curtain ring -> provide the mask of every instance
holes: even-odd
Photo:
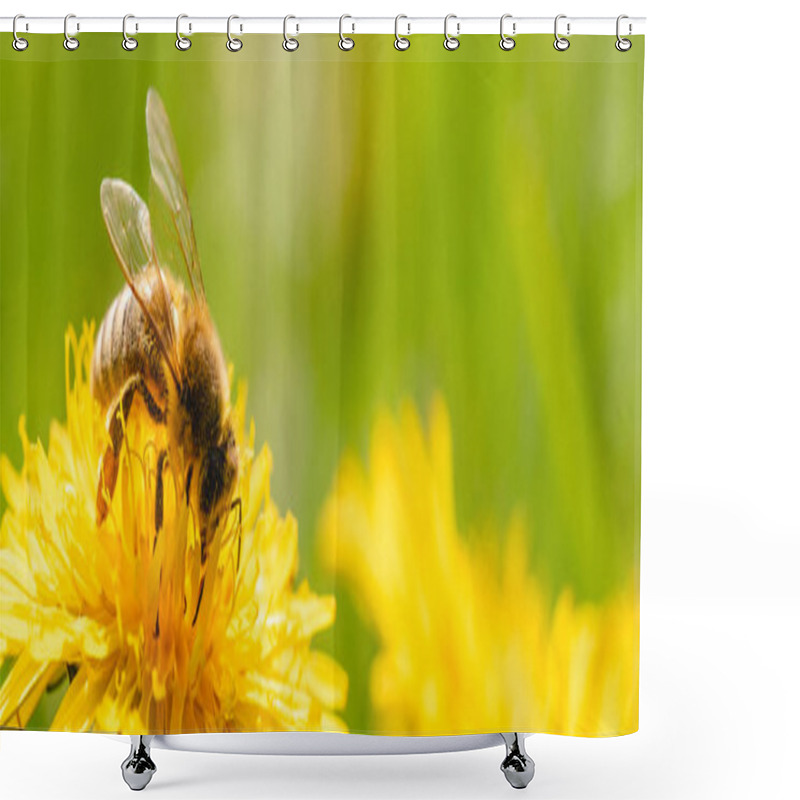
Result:
[[[504,14],[500,19],[500,40],[499,45],[502,50],[509,51],[513,49],[516,43],[514,38],[505,35],[504,30],[504,24],[506,19],[512,19],[512,14]],[[512,33],[515,33],[515,23],[512,23]]]
[[[288,36],[288,21],[291,19],[296,19],[296,17],[292,15],[288,15],[284,18],[283,27],[283,34],[284,40],[282,44],[283,48],[288,52],[295,52],[299,47],[299,39]]]
[[[558,30],[558,24],[560,19],[567,19],[567,15],[563,14],[560,14],[555,17],[554,30],[555,39],[554,44],[555,49],[561,52],[565,51],[569,48],[570,44],[568,39],[560,36]],[[570,24],[568,21],[567,26],[567,35],[570,35]]]
[[[123,38],[121,44],[123,49],[127,51],[134,51],[138,46],[138,39],[131,37],[127,34],[127,20],[136,18],[131,14],[127,14],[123,17],[122,26],[122,34]]]
[[[353,49],[355,44],[353,38],[344,36],[343,31],[343,23],[345,19],[353,19],[349,14],[345,14],[340,17],[339,24],[339,48],[343,51],[349,51]],[[354,31],[354,24],[353,29]]]
[[[68,28],[69,19],[76,19],[76,14],[67,14],[64,19],[64,40],[63,45],[66,50],[73,51],[79,47],[79,43],[78,39],[69,35]],[[79,24],[76,23],[76,32],[79,31]]]
[[[189,49],[192,43],[190,39],[182,35],[180,28],[181,20],[188,18],[188,14],[179,14],[176,19],[176,40],[175,47],[181,51],[185,51]],[[191,24],[189,27],[191,33]]]
[[[237,52],[241,50],[243,46],[243,41],[240,39],[232,36],[231,31],[231,22],[236,19],[240,18],[236,15],[232,15],[228,17],[227,26],[227,38],[226,47],[231,52]]]
[[[13,38],[12,45],[15,50],[21,52],[27,49],[29,43],[26,39],[18,36],[17,31],[17,21],[20,19],[25,19],[24,15],[19,14],[13,17],[12,30]]]
[[[632,47],[632,41],[629,39],[621,37],[620,32],[620,24],[623,19],[629,19],[628,15],[621,15],[617,18],[616,25],[616,36],[617,40],[615,44],[616,49],[621,52],[628,52]],[[629,26],[629,35],[630,33],[630,24]]]
[[[443,46],[449,51],[455,51],[460,45],[460,40],[456,37],[451,37],[448,32],[448,24],[450,19],[457,19],[457,15],[453,14],[447,14],[444,20],[444,39]],[[458,34],[460,25],[457,22],[457,34]]]
[[[408,19],[406,15],[402,14],[395,17],[395,38],[394,47],[399,51],[404,51],[409,49],[411,44],[410,39],[405,37],[401,37],[399,33],[399,23],[401,19]],[[408,32],[410,35],[410,23],[407,23],[408,27]]]

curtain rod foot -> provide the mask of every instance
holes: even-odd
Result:
[[[125,782],[132,790],[139,791],[145,788],[149,783],[157,768],[150,755],[150,746],[153,736],[132,735],[131,740],[131,747],[130,754],[121,765],[122,775]]]
[[[501,765],[501,769],[510,785],[517,789],[524,789],[534,777],[535,767],[533,760],[529,757],[525,750],[524,735],[519,733],[501,733],[506,747],[506,756]]]

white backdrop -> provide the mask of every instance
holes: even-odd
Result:
[[[462,16],[520,15],[648,16],[645,88],[641,731],[612,741],[536,736],[528,741],[538,772],[527,793],[538,798],[795,798],[799,790],[795,762],[800,746],[800,592],[797,575],[800,558],[800,375],[800,299],[798,126],[796,33],[800,30],[800,5],[793,3],[671,2],[570,2],[568,6],[463,0],[446,6],[437,0],[403,6],[384,0],[348,0],[346,6],[295,0],[289,5],[201,0],[183,4],[150,0],[84,0],[79,4],[31,0],[3,13],[33,16],[94,15],[305,15],[436,16],[454,12]],[[291,758],[199,755],[154,751],[159,771],[146,791],[160,798],[447,798],[508,797],[511,791],[499,771],[501,749],[448,755],[336,758]],[[118,769],[128,747],[103,736],[0,732],[0,787],[4,798],[104,798],[128,795]],[[3,113],[13,113],[13,97],[3,97]]]

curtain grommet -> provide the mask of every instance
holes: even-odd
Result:
[[[458,37],[460,30],[460,23],[456,22],[456,36],[450,36],[448,29],[448,24],[450,19],[457,19],[457,15],[453,14],[447,14],[444,20],[444,38],[443,45],[445,49],[451,52],[457,50],[460,45],[460,41]]]
[[[555,38],[554,43],[554,47],[557,51],[562,52],[566,51],[570,46],[570,42],[568,38],[560,36],[558,29],[559,21],[562,19],[567,19],[567,15],[563,14],[560,14],[555,17],[554,26],[554,34]],[[570,23],[567,22],[566,36],[570,36]]]
[[[504,29],[504,24],[507,19],[513,19],[512,14],[503,14],[500,19],[500,36],[499,47],[503,50],[507,52],[514,49],[516,42],[513,35],[516,31],[516,25],[512,22],[512,36],[506,36]]]
[[[394,46],[396,50],[403,52],[409,49],[411,45],[411,42],[409,38],[400,36],[399,31],[399,23],[401,19],[408,19],[406,15],[402,14],[396,16],[395,21],[395,37]],[[407,23],[408,32],[406,36],[410,35],[410,23]]]
[[[17,22],[21,19],[25,19],[25,15],[19,14],[14,16],[12,24],[12,33],[13,37],[12,44],[13,49],[18,52],[22,52],[28,48],[29,44],[28,40],[17,35]]]
[[[175,45],[177,49],[183,52],[187,51],[191,47],[192,43],[190,39],[182,34],[180,28],[181,20],[188,18],[188,14],[179,14],[176,19],[176,40]],[[188,30],[191,34],[191,23]]]
[[[243,47],[243,41],[240,39],[232,36],[231,29],[231,25],[232,21],[240,18],[236,15],[229,15],[227,23],[227,38],[226,47],[230,52],[235,53],[241,51]],[[241,33],[241,26],[240,31]]]
[[[129,52],[134,51],[138,46],[138,40],[134,37],[129,36],[127,32],[127,21],[130,19],[135,19],[134,14],[127,14],[123,17],[122,26],[122,40],[121,45],[123,49]]]
[[[353,38],[344,35],[343,30],[343,24],[345,19],[352,19],[352,16],[348,14],[343,14],[339,20],[339,40],[338,45],[341,50],[345,52],[351,51],[355,47],[355,42]],[[352,24],[353,32],[354,30],[354,24]]]
[[[287,52],[294,52],[299,49],[300,43],[298,39],[288,35],[288,21],[296,19],[295,15],[288,15],[284,18],[283,27],[283,34],[284,40],[282,44],[283,49]]]
[[[632,42],[630,39],[622,37],[620,33],[620,24],[623,19],[629,19],[628,15],[621,15],[617,17],[616,26],[616,39],[615,46],[618,51],[623,52],[628,52],[632,47]],[[629,36],[631,31],[631,27],[629,23]]]
[[[75,14],[67,14],[64,19],[64,40],[63,45],[66,50],[72,52],[78,49],[80,43],[78,39],[70,35],[68,29],[69,20],[77,18]],[[79,30],[79,24],[76,22],[76,34]]]

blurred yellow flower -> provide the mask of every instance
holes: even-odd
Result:
[[[232,511],[213,537],[204,569],[200,565],[199,538],[181,489],[182,477],[167,469],[164,482],[164,524],[158,537],[154,536],[155,459],[166,432],[135,413],[128,420],[117,489],[109,515],[99,529],[94,521],[98,463],[105,444],[104,413],[91,396],[89,381],[94,330],[85,324],[79,341],[71,328],[66,335],[67,422],[51,424],[48,450],[26,438],[24,419],[19,421],[25,461],[18,474],[3,455],[0,476],[7,505],[0,528],[0,658],[14,657],[13,667],[0,689],[0,725],[24,727],[46,687],[70,665],[73,677],[51,724],[52,730],[117,732],[135,734],[215,731],[344,730],[344,724],[334,712],[345,705],[347,676],[333,659],[310,647],[311,636],[334,623],[335,599],[315,595],[305,582],[295,589],[298,556],[297,525],[291,514],[282,518],[270,496],[271,457],[267,448],[253,454],[254,427],[244,434],[245,396],[242,390],[234,411],[240,452],[240,476],[236,495],[242,499],[241,538],[237,513]],[[196,620],[203,571],[205,580]]]
[[[380,648],[372,666],[370,688],[375,733],[436,735],[506,731],[531,731],[597,736],[630,733],[638,728],[638,593],[635,581],[601,604],[576,603],[568,590],[560,594],[551,609],[545,590],[528,567],[528,536],[522,515],[515,515],[503,537],[493,530],[479,530],[462,537],[456,523],[449,415],[441,397],[433,401],[427,439],[412,404],[403,404],[398,419],[381,412],[372,431],[367,471],[353,454],[344,458],[321,519],[319,539],[323,561],[347,583],[363,616],[377,633]]]

